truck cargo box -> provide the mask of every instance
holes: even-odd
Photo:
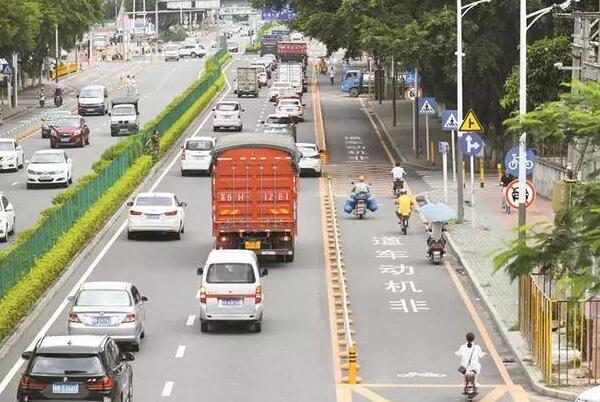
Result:
[[[213,233],[216,240],[216,248],[237,248],[254,250],[258,255],[265,256],[273,255],[282,261],[292,261],[294,257],[294,241],[297,229],[298,151],[291,137],[275,135],[253,134],[235,134],[219,138],[214,149],[214,160],[212,175]]]

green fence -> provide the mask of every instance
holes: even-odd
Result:
[[[213,68],[191,87],[181,99],[177,99],[164,110],[157,118],[129,140],[129,144],[124,148],[90,180],[57,206],[48,210],[37,228],[14,246],[10,246],[6,251],[0,254],[0,299],[12,287],[18,282],[20,278],[30,270],[36,259],[42,256],[52,248],[58,238],[73,226],[76,221],[85,214],[90,207],[120,178],[139,156],[148,151],[146,146],[151,132],[156,128],[160,136],[167,131],[186,111],[197,100],[217,81],[221,74],[221,65],[227,53],[227,49],[218,51],[212,59]]]

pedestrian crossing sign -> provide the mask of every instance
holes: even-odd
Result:
[[[418,106],[419,114],[426,115],[433,115],[436,113],[437,103],[435,99],[436,98],[421,98],[420,97]]]
[[[471,132],[484,132],[483,128],[478,118],[471,108],[469,110],[462,123],[458,131]]]
[[[459,123],[457,117],[457,110],[442,110],[442,131],[457,131],[459,127]]]

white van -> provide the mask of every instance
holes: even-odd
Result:
[[[251,62],[250,67],[255,68],[257,69],[259,81],[259,85],[262,86],[267,86],[268,82],[268,76],[267,71],[263,62],[261,61],[253,61],[255,62]]]
[[[207,332],[209,328],[209,323],[217,321],[245,321],[251,324],[254,332],[260,332],[263,313],[263,306],[264,298],[261,277],[267,275],[267,269],[260,269],[256,254],[250,250],[211,250],[204,267],[199,267],[197,273],[201,276],[200,297],[200,320],[201,332]]]
[[[105,86],[99,85],[92,85],[83,87],[77,96],[78,100],[78,111],[79,115],[87,115],[93,113],[103,115],[107,114],[109,109],[108,100],[108,92]]]

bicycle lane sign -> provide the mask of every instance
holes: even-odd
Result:
[[[505,169],[508,169],[513,176],[518,176],[519,172],[519,147],[515,146],[508,151],[504,159],[504,163]],[[527,149],[526,154],[526,174],[528,175],[532,174],[535,164],[535,154],[532,149]]]

